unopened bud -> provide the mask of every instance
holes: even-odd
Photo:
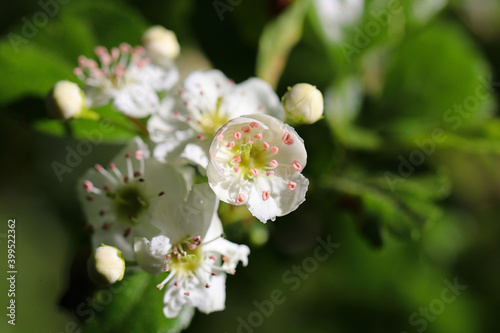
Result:
[[[100,285],[109,285],[122,280],[125,270],[125,261],[121,252],[121,251],[114,247],[102,244],[102,245],[93,251],[87,263],[88,265],[88,273],[91,280]]]
[[[173,59],[177,57],[180,52],[180,47],[174,32],[158,25],[150,28],[142,35],[142,43],[146,50],[148,55],[154,63],[161,65],[169,64]]]
[[[304,83],[300,83],[288,88],[288,92],[286,92],[282,98],[282,103],[286,113],[287,113],[291,120],[298,123],[303,123],[312,124],[319,120],[323,116],[324,105],[322,93],[312,85]]]
[[[69,81],[58,81],[49,93],[46,99],[46,104],[48,112],[52,117],[64,120],[79,116],[85,110],[85,99],[84,94],[77,84]]]

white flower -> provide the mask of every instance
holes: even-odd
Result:
[[[122,280],[125,272],[125,261],[121,252],[121,251],[114,247],[102,244],[94,250],[88,260],[88,269],[89,277],[96,283],[102,285],[107,285],[115,283]]]
[[[78,116],[84,111],[85,107],[84,93],[77,84],[69,81],[59,81],[54,86],[49,93],[46,100],[47,108],[50,115],[55,118],[66,120]]]
[[[158,25],[150,28],[142,35],[142,43],[144,46],[148,55],[154,63],[163,66],[170,66],[172,62],[180,53],[180,47],[174,32]]]
[[[133,238],[141,236],[150,237],[158,233],[158,229],[151,224],[148,215],[149,205],[160,196],[170,193],[185,197],[188,191],[186,182],[181,174],[176,169],[150,157],[149,148],[137,137],[116,156],[107,168],[97,165],[85,174],[78,189],[80,197],[88,223],[87,230],[92,233],[92,241],[94,247],[102,243],[120,248],[127,260],[133,260]]]
[[[221,72],[217,70],[192,72],[186,79],[177,97],[164,100],[159,113],[152,116],[148,123],[148,128],[152,140],[158,144],[153,154],[162,159],[172,160],[181,157],[205,167],[208,163],[208,148],[217,130],[229,120],[239,116],[258,113],[269,114],[282,120],[284,113],[279,98],[268,83],[258,78],[251,78],[239,84],[235,84]]]
[[[234,274],[236,266],[240,260],[245,267],[248,262],[249,248],[244,245],[237,245],[222,238],[222,225],[217,215],[218,201],[207,184],[194,185],[186,201],[180,201],[178,197],[161,197],[151,209],[152,222],[161,230],[161,234],[152,238],[135,238],[135,250],[138,263],[143,269],[152,274],[168,271],[168,276],[156,287],[161,290],[167,284],[164,300],[164,313],[168,318],[176,317],[182,308],[186,304],[196,307],[202,312],[207,313],[223,310],[225,306],[225,285],[226,273]]]
[[[294,121],[310,124],[314,123],[322,117],[324,109],[323,95],[316,87],[306,83],[300,83],[293,86],[294,87],[289,87],[287,93],[283,96],[282,101],[285,111]]]
[[[343,29],[347,26],[353,25],[361,19],[364,7],[364,0],[314,0],[315,7],[325,35],[333,42],[339,42],[343,37]]]
[[[95,61],[82,56],[78,57],[79,67],[74,69],[74,73],[87,85],[86,94],[89,106],[94,107],[106,104],[113,100],[114,107],[128,116],[139,118],[148,116],[159,107],[159,98],[157,93],[170,90],[177,82],[179,77],[178,71],[173,64],[166,68],[152,64],[150,58],[146,56],[145,48],[139,46],[134,48],[123,42],[118,48],[112,48],[110,52],[104,47],[100,46],[96,47],[95,52],[99,60],[99,64]]]
[[[303,141],[298,135],[293,128],[270,116],[264,115],[251,115],[231,120],[219,130],[210,147],[210,162],[207,169],[207,174],[210,186],[220,200],[235,205],[241,205],[246,204],[250,212],[263,223],[270,219],[274,221],[277,216],[283,216],[293,211],[304,201],[309,182],[301,173],[306,164],[307,155]]]

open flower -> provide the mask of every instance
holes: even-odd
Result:
[[[234,244],[222,238],[222,225],[216,213],[218,201],[207,184],[194,185],[186,201],[181,201],[178,197],[170,196],[160,197],[151,210],[152,223],[160,229],[161,233],[150,240],[144,237],[135,239],[135,248],[138,264],[146,271],[152,274],[167,272],[167,277],[156,287],[160,290],[167,286],[164,298],[164,313],[168,318],[176,317],[184,305],[191,305],[206,313],[223,310],[225,306],[225,287],[226,273],[234,274],[236,266],[240,260],[246,267],[250,250],[247,246]]]
[[[217,130],[229,120],[242,115],[261,113],[271,115],[282,120],[284,113],[279,98],[268,83],[258,78],[251,78],[239,84],[235,84],[221,72],[217,70],[195,71],[187,77],[178,95],[173,98],[164,101],[159,113],[152,116],[148,123],[148,128],[152,140],[158,144],[154,153],[158,158],[166,158],[170,161],[181,157],[205,167],[208,163],[208,148]]]
[[[218,131],[210,147],[210,162],[207,169],[207,174],[210,186],[220,200],[235,205],[241,205],[246,204],[250,212],[263,223],[270,219],[274,221],[276,217],[285,215],[293,211],[305,200],[305,196],[308,186],[308,180],[301,173],[306,164],[307,155],[303,141],[298,135],[293,128],[270,116],[264,115],[251,115],[231,120]]]
[[[150,157],[149,148],[137,137],[121,152],[112,161],[107,168],[99,164],[85,174],[78,188],[80,197],[88,223],[87,230],[93,234],[92,238],[93,246],[97,247],[102,243],[120,248],[126,260],[133,260],[133,238],[137,236],[149,237],[158,234],[158,229],[150,223],[148,215],[150,204],[160,196],[170,193],[183,197],[187,196],[187,185],[182,175],[176,169]]]
[[[157,92],[168,91],[177,83],[179,76],[177,69],[173,64],[169,67],[159,66],[151,63],[150,58],[146,56],[146,50],[141,46],[133,47],[123,42],[119,47],[109,50],[102,46],[96,47],[95,51],[100,63],[81,55],[78,60],[79,66],[73,70],[79,79],[87,85],[86,94],[89,107],[94,107],[106,104],[113,100],[114,107],[128,116],[139,118],[148,116],[158,108],[160,103]]]

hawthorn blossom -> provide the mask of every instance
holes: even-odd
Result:
[[[148,129],[152,140],[157,143],[154,153],[156,157],[172,161],[180,157],[204,167],[208,164],[208,149],[215,134],[220,127],[233,118],[244,115],[257,113],[268,114],[283,120],[284,113],[279,98],[268,83],[258,78],[251,78],[239,84],[235,84],[221,72],[217,70],[208,71],[196,71],[190,74],[185,80],[182,89],[172,98],[165,99],[159,112],[151,117],[148,123]]]
[[[78,60],[79,66],[74,69],[74,73],[86,86],[86,95],[89,107],[97,107],[112,101],[115,108],[129,116],[137,118],[145,117],[157,110],[160,104],[158,93],[170,90],[178,82],[179,74],[172,61],[170,67],[159,66],[152,63],[145,50],[142,46],[133,47],[123,42],[119,47],[115,47],[109,50],[102,46],[95,47],[95,51],[100,63],[81,55]]]
[[[127,261],[133,259],[133,238],[137,236],[151,237],[158,233],[158,229],[150,223],[148,215],[150,204],[164,194],[173,193],[181,197],[185,197],[188,191],[186,182],[181,173],[175,168],[150,157],[149,149],[141,139],[136,138],[116,156],[107,168],[99,164],[85,174],[78,188],[79,196],[88,222],[87,230],[92,233],[92,239],[93,247],[97,247],[102,243],[119,248]]]
[[[164,313],[166,317],[171,318],[176,317],[185,305],[193,306],[206,313],[223,310],[225,306],[225,287],[226,273],[234,274],[239,260],[246,266],[248,262],[249,248],[245,245],[237,245],[222,238],[222,225],[217,215],[218,200],[207,184],[194,185],[186,201],[181,201],[177,196],[166,196],[159,198],[151,210],[152,223],[161,230],[160,234],[149,239],[145,237],[136,238],[134,246],[138,264],[146,271],[152,274],[167,272],[167,277],[156,287],[161,290],[166,286],[166,290],[164,298]]]
[[[307,155],[303,141],[298,135],[293,128],[277,119],[267,115],[250,115],[231,120],[218,131],[210,147],[210,162],[207,169],[207,174],[210,186],[220,200],[233,205],[246,205],[251,213],[262,222],[266,223],[269,219],[274,221],[276,217],[285,215],[293,211],[304,201],[309,182],[301,173],[306,164]]]

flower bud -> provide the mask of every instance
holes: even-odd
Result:
[[[288,88],[288,92],[286,92],[282,98],[282,104],[287,114],[293,122],[312,124],[319,120],[323,116],[324,105],[322,93],[314,86],[304,83],[300,83]]]
[[[88,273],[91,280],[100,285],[109,285],[122,280],[125,270],[125,261],[121,252],[121,251],[114,247],[102,244],[102,245],[93,251],[87,263]]]
[[[148,55],[154,63],[161,65],[165,65],[173,61],[171,60],[177,57],[180,52],[180,47],[174,32],[158,25],[150,28],[142,35],[142,43],[146,50]]]
[[[46,99],[46,105],[48,112],[52,117],[64,120],[79,116],[85,110],[85,96],[83,92],[76,83],[68,81],[58,81],[49,93]]]

